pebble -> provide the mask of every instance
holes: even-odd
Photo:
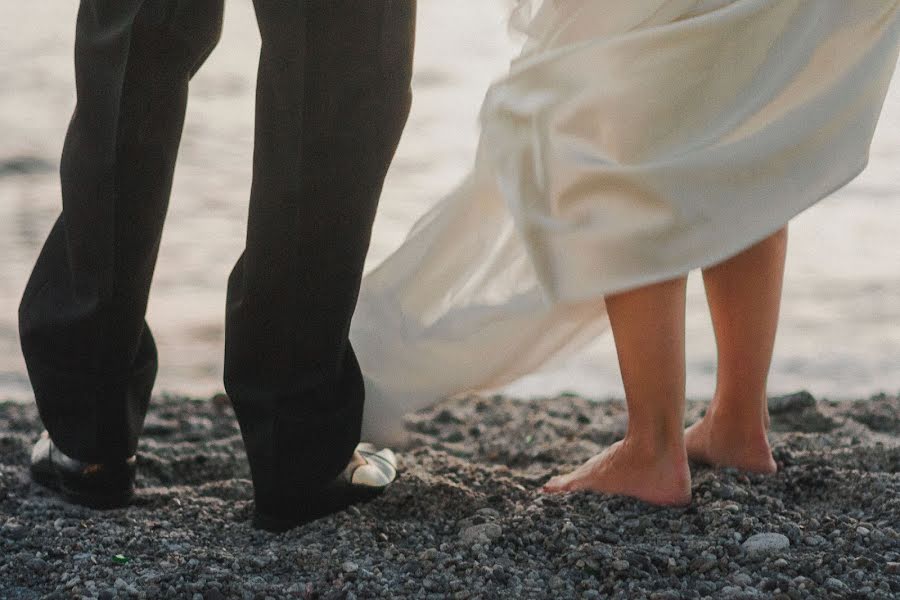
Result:
[[[434,561],[437,557],[439,551],[435,548],[429,548],[422,551],[419,555],[419,559],[423,561],[427,561],[429,562]]]
[[[0,532],[3,536],[13,540],[21,540],[27,535],[27,531],[23,524],[14,519],[10,519],[0,528]]]
[[[770,414],[776,415],[791,412],[798,412],[816,406],[816,400],[809,392],[804,391],[800,392],[771,398],[767,401]]]
[[[502,533],[502,527],[495,523],[484,523],[471,526],[465,529],[460,532],[460,537],[463,542],[467,544],[487,544],[501,537]]]
[[[444,405],[462,422],[435,423],[429,411],[414,416],[415,443],[403,450],[404,476],[379,499],[276,536],[252,530],[253,490],[233,412],[204,408],[202,403],[156,397],[150,411],[180,424],[169,433],[142,438],[139,448],[140,500],[125,510],[98,512],[68,506],[28,483],[26,442],[5,453],[4,439],[22,440],[40,434],[36,410],[0,404],[0,519],[0,598],[160,598],[265,600],[267,596],[328,599],[383,598],[427,600],[491,598],[608,598],[786,600],[854,596],[883,600],[895,597],[900,561],[896,543],[900,518],[897,482],[881,471],[858,472],[859,464],[890,465],[894,450],[877,448],[862,422],[848,418],[849,404],[826,408],[836,423],[849,423],[862,444],[854,448],[823,443],[824,436],[789,433],[790,423],[773,414],[775,456],[793,456],[777,478],[759,477],[730,470],[701,470],[695,476],[693,505],[685,509],[657,509],[629,499],[590,495],[544,496],[536,492],[548,471],[565,467],[612,441],[624,431],[623,404],[598,405],[576,398],[527,405],[506,399],[486,400],[480,414],[454,400]],[[756,550],[761,532],[790,540]],[[891,398],[876,405],[890,417],[900,413],[900,404]],[[133,560],[117,566],[110,558],[120,552]],[[465,441],[450,448],[441,441],[462,435]],[[590,419],[590,425],[572,427],[580,413]],[[8,536],[19,526],[25,531],[21,542]],[[688,403],[692,416],[700,406]],[[804,536],[819,545],[803,545]]]
[[[489,519],[500,519],[500,513],[495,509],[489,508],[485,507],[487,508],[482,508],[476,511],[476,515]]]
[[[768,532],[754,535],[743,542],[741,546],[745,552],[753,554],[758,553],[771,553],[786,549],[790,546],[790,542],[787,537],[778,533]]]
[[[630,568],[630,563],[626,560],[616,560],[611,563],[612,568],[617,571],[624,571]]]
[[[827,589],[838,592],[846,589],[846,585],[838,579],[830,577],[825,580],[824,585]]]
[[[40,558],[32,558],[25,564],[28,568],[40,573],[46,571],[49,567],[48,563],[44,560]]]

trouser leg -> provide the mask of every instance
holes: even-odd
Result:
[[[81,0],[76,29],[75,60],[77,103],[66,137],[60,168],[64,209],[49,234],[24,293],[19,313],[22,347],[41,417],[55,443],[68,455],[91,462],[121,459],[134,453],[155,376],[156,350],[144,316],[169,196],[186,105],[188,79],[218,40],[223,0]]]
[[[254,480],[257,504],[287,502],[307,483],[311,489],[341,472],[359,439],[364,392],[361,374],[347,336],[357,297],[375,212],[383,181],[409,112],[415,0],[319,1],[255,0],[262,41],[258,80],[254,168],[246,247],[230,278],[227,314],[225,382],[241,425]]]

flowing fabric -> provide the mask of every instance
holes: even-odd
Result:
[[[783,227],[791,218],[855,177],[862,169],[897,59],[900,0],[547,0],[539,2],[518,1],[512,25],[529,38],[507,74],[489,88],[482,109],[482,131],[475,163],[467,178],[416,224],[402,246],[365,279],[351,335],[368,384],[363,437],[386,444],[404,440],[402,416],[449,396],[505,384],[584,347],[607,327],[603,295],[672,278],[722,261]]]

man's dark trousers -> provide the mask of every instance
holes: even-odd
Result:
[[[228,282],[225,364],[225,384],[239,420],[251,467],[258,508],[279,512],[340,473],[359,440],[364,393],[362,379],[348,336],[381,187],[409,112],[415,0],[254,0],[262,43],[258,77],[254,163],[246,246]],[[117,461],[135,453],[157,368],[156,346],[144,318],[184,120],[189,81],[214,47],[221,31],[223,0],[82,0],[78,17],[75,50],[77,104],[66,139],[61,164],[63,209],[38,259],[20,306],[21,343],[41,416],[53,440],[64,453],[87,462]]]

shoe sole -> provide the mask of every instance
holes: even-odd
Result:
[[[66,501],[90,508],[103,510],[126,507],[134,497],[134,489],[108,494],[91,494],[71,489],[65,485],[57,473],[48,473],[31,469],[32,480],[38,484],[62,496]]]

